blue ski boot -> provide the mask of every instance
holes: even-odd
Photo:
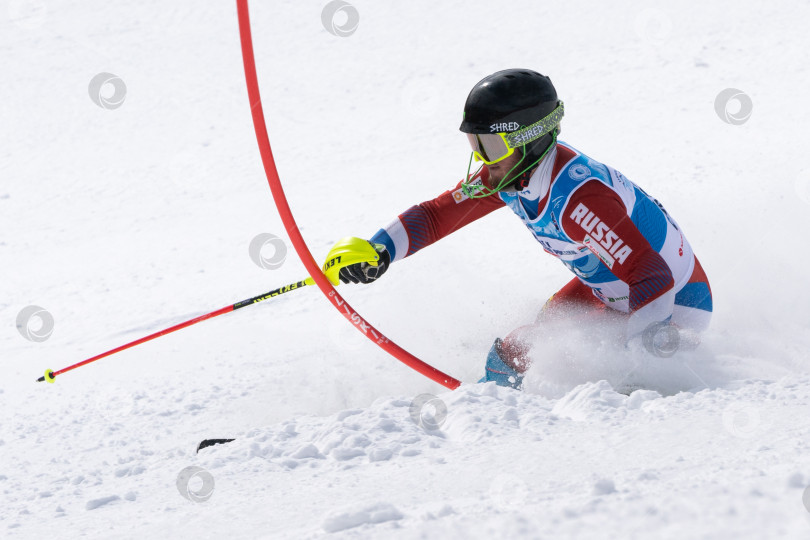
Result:
[[[481,383],[495,381],[497,385],[507,387],[518,389],[522,383],[524,375],[518,372],[504,362],[501,357],[501,348],[502,340],[497,337],[487,356],[485,371],[485,376],[477,382]]]

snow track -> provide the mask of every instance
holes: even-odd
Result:
[[[21,454],[11,462],[12,476],[2,475],[4,494],[15,494],[4,509],[6,529],[57,535],[62,522],[79,527],[88,519],[114,529],[116,536],[133,538],[145,531],[165,537],[208,537],[212,516],[234,516],[239,535],[304,538],[339,532],[350,537],[481,537],[509,533],[540,537],[557,534],[584,537],[638,537],[655,528],[657,538],[751,538],[764,521],[772,524],[773,537],[800,538],[808,524],[800,503],[807,476],[810,427],[797,428],[792,421],[810,407],[810,378],[792,378],[773,382],[741,381],[735,388],[663,397],[650,390],[618,395],[605,381],[578,386],[558,401],[490,385],[469,385],[434,397],[446,407],[446,415],[435,417],[436,428],[419,424],[419,418],[432,419],[437,407],[429,403],[415,422],[410,398],[379,398],[368,408],[344,410],[325,417],[303,416],[242,434],[236,441],[193,453],[193,443],[167,451],[161,441],[135,441],[116,423],[93,448],[80,449],[66,440],[63,453],[43,464]],[[209,500],[197,504],[180,497],[172,480],[187,466],[198,466],[215,480]],[[26,429],[20,426],[11,436],[24,442]],[[50,508],[51,519],[42,519],[43,508]],[[157,410],[140,420],[157,420]]]

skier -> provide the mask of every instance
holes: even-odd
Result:
[[[408,256],[497,209],[507,206],[521,219],[546,252],[557,258],[577,276],[549,299],[540,312],[536,326],[553,317],[577,317],[591,324],[601,319],[623,319],[625,343],[639,341],[653,354],[670,357],[681,344],[697,346],[699,333],[708,327],[712,310],[712,297],[707,277],[679,226],[657,201],[615,169],[591,158],[558,139],[564,108],[549,77],[527,69],[507,69],[488,76],[474,86],[466,101],[460,130],[467,134],[475,160],[484,164],[453,189],[407,210],[369,240],[381,257],[376,266],[361,262],[341,269],[339,276],[344,283],[371,283],[385,273],[391,263]],[[527,337],[535,326],[517,328],[504,339],[496,339],[487,357],[484,380],[518,388],[529,365]]]

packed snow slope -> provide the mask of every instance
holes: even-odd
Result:
[[[497,212],[395,266],[373,286],[341,286],[340,292],[363,315],[406,350],[467,383],[451,393],[400,364],[354,330],[313,287],[296,291],[156,340],[58,377],[54,385],[33,382],[48,368],[55,370],[187,319],[301,279],[306,275],[276,213],[258,153],[245,87],[234,2],[173,1],[63,2],[11,0],[0,5],[0,522],[3,538],[495,538],[810,538],[810,516],[802,501],[810,479],[810,395],[807,218],[810,208],[807,99],[810,4],[802,2],[594,2],[352,1],[360,22],[349,36],[334,35],[353,21],[349,7],[334,15],[338,30],[322,23],[326,2],[251,2],[251,14],[260,85],[274,154],[298,225],[317,260],[342,236],[368,237],[406,208],[452,187],[466,172],[470,149],[458,129],[464,100],[473,83],[499,68],[526,67],[550,75],[566,105],[562,140],[617,169],[662,201],[682,227],[709,275],[714,295],[715,317],[701,349],[665,360],[609,348],[603,329],[556,326],[537,338],[524,392],[477,384],[491,341],[532,320],[545,300],[570,278],[507,210]],[[263,270],[250,256],[251,241],[262,232],[279,236],[290,251],[281,267]],[[53,332],[46,340],[26,339],[16,326],[19,313],[38,305],[53,318]],[[206,437],[238,437],[235,442],[195,453],[196,442]],[[745,95],[716,112],[716,97],[730,87]],[[49,327],[46,315],[23,327],[29,336]],[[101,72],[119,79],[89,92]],[[736,122],[749,100],[751,117]]]

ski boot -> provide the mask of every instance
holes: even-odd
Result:
[[[502,350],[501,348],[503,341],[497,337],[487,356],[485,371],[485,376],[477,382],[481,383],[494,381],[497,385],[517,389],[521,386],[524,375],[506,364],[502,358]]]

